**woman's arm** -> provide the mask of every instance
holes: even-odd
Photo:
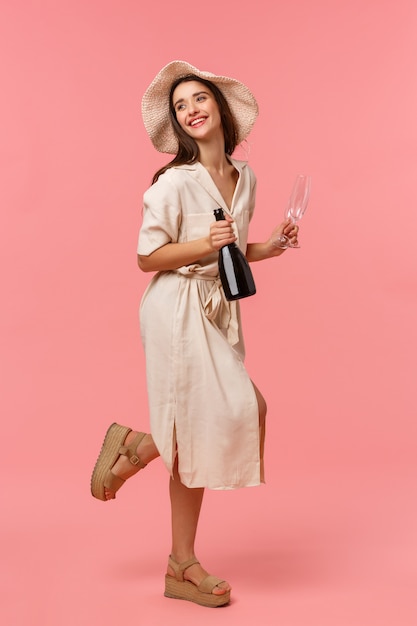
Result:
[[[236,239],[231,227],[232,220],[227,216],[225,220],[219,221],[213,221],[210,227],[210,231],[207,237],[201,238],[193,241],[181,243],[168,243],[159,248],[147,256],[138,254],[138,265],[143,272],[166,271],[177,269],[182,266],[190,264],[209,255],[218,250],[223,246],[235,241]]]
[[[227,215],[225,220],[213,222],[210,227],[210,232],[208,236],[197,240],[183,243],[168,243],[162,246],[147,256],[138,254],[138,265],[143,272],[166,271],[177,269],[183,266],[188,265],[217,251],[223,246],[237,241],[231,226],[233,220]],[[249,262],[254,262],[281,255],[286,250],[275,247],[272,241],[282,234],[290,238],[293,244],[297,243],[298,227],[287,221],[275,228],[269,240],[263,243],[251,243],[247,244],[246,256]]]
[[[293,224],[289,221],[285,221],[273,231],[270,238],[266,242],[260,243],[248,243],[246,253],[247,260],[250,262],[254,262],[274,257],[279,256],[285,252],[285,249],[279,248],[272,243],[276,239],[283,234],[289,238],[292,244],[297,245],[297,238],[299,227]]]
[[[192,263],[198,259],[207,256],[213,251],[208,237],[185,243],[169,243],[156,250],[148,256],[138,255],[138,264],[140,269],[145,272],[173,270]]]

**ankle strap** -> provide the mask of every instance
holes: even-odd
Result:
[[[169,564],[174,571],[175,575],[177,581],[182,582],[184,581],[184,571],[193,565],[200,563],[197,558],[193,558],[186,561],[180,564],[179,564],[169,555]]]
[[[138,433],[130,444],[129,446],[121,446],[119,450],[119,454],[125,456],[129,459],[130,463],[142,469],[146,466],[136,454],[136,450],[139,444],[145,436],[145,433]]]

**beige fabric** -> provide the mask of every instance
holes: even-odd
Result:
[[[140,311],[141,331],[146,357],[148,392],[152,435],[163,460],[171,474],[176,453],[181,480],[187,487],[207,487],[213,489],[228,489],[259,484],[263,481],[257,403],[252,383],[244,366],[244,345],[240,324],[239,303],[225,301],[218,274],[217,252],[191,265],[173,271],[156,273],[143,296]],[[233,164],[240,173],[230,212],[207,170],[199,163],[169,169],[145,192],[143,222],[139,235],[138,254],[147,255],[169,242],[185,242],[206,236],[214,219],[213,210],[219,206],[233,217],[239,246],[246,250],[249,221],[253,215],[256,181],[248,164],[232,160]]]

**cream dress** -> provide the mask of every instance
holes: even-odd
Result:
[[[157,272],[143,295],[140,310],[141,335],[145,351],[151,430],[156,445],[171,476],[176,455],[181,482],[188,487],[205,487],[213,489],[230,489],[261,484],[263,478],[257,401],[251,380],[244,366],[244,344],[240,325],[239,302],[226,302],[218,275],[218,252],[174,271]],[[146,256],[169,242],[186,242],[207,236],[214,217],[213,210],[220,207],[233,218],[237,243],[242,250],[246,250],[249,222],[254,211],[256,179],[246,162],[231,160],[239,175],[230,211],[226,205],[209,173],[199,162],[168,169],[144,194],[143,223],[139,234],[138,253]]]

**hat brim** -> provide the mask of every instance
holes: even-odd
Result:
[[[178,150],[178,142],[172,127],[169,111],[169,97],[172,83],[182,77],[192,74],[214,83],[221,91],[229,106],[236,125],[237,133],[237,144],[241,143],[249,135],[258,114],[258,105],[253,95],[245,85],[235,79],[223,76],[218,76],[209,72],[199,70],[185,61],[173,61],[162,68],[145,92],[142,101],[142,115],[145,128],[155,148],[162,153],[176,154]]]

